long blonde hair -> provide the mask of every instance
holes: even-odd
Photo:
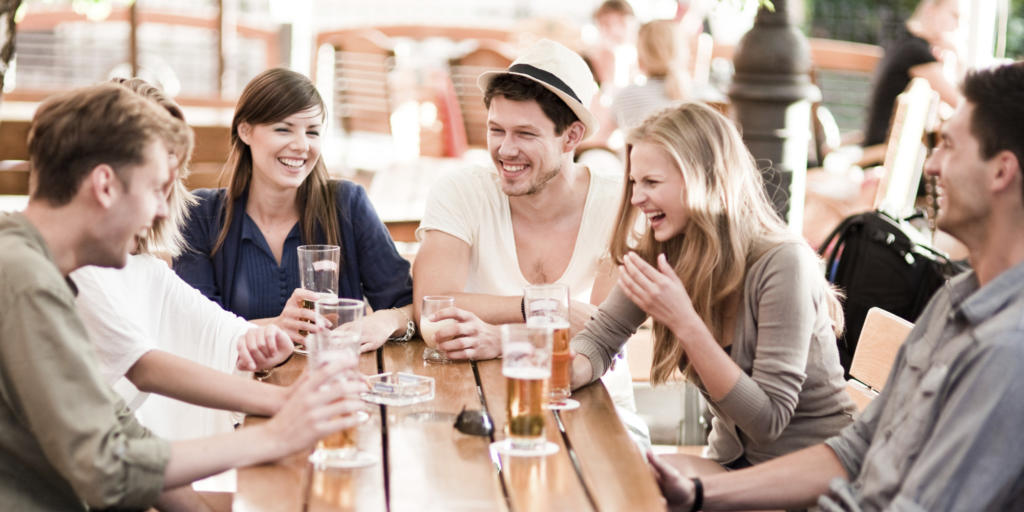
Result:
[[[676,22],[668,20],[656,20],[643,24],[638,31],[637,50],[638,63],[647,77],[665,79],[665,95],[672,100],[685,100],[689,95],[689,79],[686,70],[689,55]]]
[[[187,219],[191,207],[198,202],[195,197],[183,183],[190,173],[187,161],[181,161],[176,177],[171,186],[168,198],[168,216],[155,219],[152,226],[144,235],[136,236],[136,251],[141,254],[149,253],[155,250],[163,250],[173,257],[180,254],[186,243],[180,229]],[[184,122],[185,118],[181,108],[159,88],[140,78],[115,78],[110,80],[150,100],[164,108],[174,117]]]
[[[765,190],[761,174],[731,121],[705,104],[690,102],[662,111],[650,117],[632,130],[627,139],[625,188],[611,245],[611,255],[619,264],[630,250],[655,266],[658,253],[664,253],[685,286],[696,312],[720,345],[725,339],[727,309],[741,297],[748,268],[767,251],[781,243],[801,240],[790,232],[773,209]],[[656,241],[650,228],[637,232],[637,209],[630,204],[634,186],[629,182],[631,148],[639,142],[656,144],[672,159],[682,174],[685,187],[680,201],[686,207],[688,219],[683,232],[664,242]],[[693,380],[697,380],[682,346],[664,324],[654,322],[654,359],[651,376],[655,383],[664,382],[678,368]],[[830,293],[830,313],[841,330],[842,316],[836,297]],[[822,286],[828,286],[822,275]]]

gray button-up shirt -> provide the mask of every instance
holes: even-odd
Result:
[[[833,481],[833,496],[820,499],[822,510],[982,511],[1019,509],[1024,506],[1024,330],[1024,262],[1002,273],[980,290],[973,271],[954,278],[934,296],[899,351],[885,389],[853,424],[825,443],[834,450],[853,482]]]

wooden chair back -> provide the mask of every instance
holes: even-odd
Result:
[[[903,342],[913,327],[913,324],[880,308],[874,307],[869,310],[864,323],[850,369],[851,378],[847,384],[847,390],[860,411],[883,389],[898,351]]]
[[[332,33],[328,43],[334,47],[334,107],[336,115],[346,132],[366,132],[391,134],[390,117],[392,110],[389,79],[395,65],[395,56],[389,37],[368,28]]]
[[[923,142],[924,135],[936,126],[939,102],[938,95],[923,78],[913,78],[903,93],[898,96],[887,142],[885,158],[883,165],[886,171],[875,196],[874,207],[883,210],[897,218],[906,217],[913,212],[917,190],[921,177],[927,149]]]
[[[0,124],[0,163],[0,191],[0,195],[27,195],[29,190],[29,180],[27,138],[30,125],[29,120],[2,120]],[[191,173],[184,181],[189,189],[219,186],[219,175],[230,151],[230,126],[192,126],[194,132],[195,146],[190,164]]]
[[[461,113],[468,145],[472,147],[486,147],[486,133],[487,111],[483,101],[483,92],[477,87],[477,78],[484,71],[507,68],[512,62],[510,49],[501,41],[480,41],[479,45],[473,50],[449,61],[450,74]]]

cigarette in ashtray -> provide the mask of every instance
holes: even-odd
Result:
[[[312,262],[313,269],[316,271],[332,271],[337,270],[337,265],[334,261],[330,260],[321,260]]]

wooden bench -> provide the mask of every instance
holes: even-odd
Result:
[[[0,195],[27,195],[29,191],[29,175],[27,137],[31,122],[27,120],[2,120],[0,124]],[[190,165],[191,173],[185,184],[191,189],[217,186],[219,174],[230,151],[230,126],[193,126],[195,145]]]

